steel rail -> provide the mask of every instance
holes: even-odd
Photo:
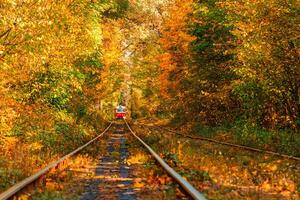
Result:
[[[218,140],[208,138],[200,136],[194,136],[188,135],[175,131],[159,126],[149,125],[141,124],[150,127],[159,128],[161,129],[181,136],[184,137],[192,139],[200,140],[210,142],[227,146],[229,146],[246,150],[254,152],[256,152],[268,154],[275,156],[278,156],[287,159],[293,160],[300,161],[300,158],[298,157],[288,155],[279,153],[272,151],[264,150],[251,147],[248,146],[235,144],[227,142],[223,142]]]
[[[144,146],[158,162],[168,173],[170,175],[180,184],[183,188],[193,199],[200,200],[205,200],[206,198],[197,190],[187,181],[173,169],[161,158],[160,157],[158,154],[140,138],[136,135],[136,134],[131,128],[125,119],[124,120],[128,128],[135,138],[141,142]]]
[[[48,172],[70,157],[74,155],[92,143],[101,137],[105,133],[108,131],[112,124],[112,121],[103,132],[93,139],[82,146],[78,148],[70,153],[55,161],[51,163],[44,168],[40,170],[36,173],[31,176],[24,179],[8,189],[4,192],[0,194],[0,200],[6,200],[14,195],[21,190],[27,186],[31,183],[35,181],[40,177]]]

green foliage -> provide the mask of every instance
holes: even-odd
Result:
[[[21,180],[19,179],[25,178],[25,175],[24,175],[22,170],[20,169],[12,169],[0,168],[0,191],[4,191],[2,190],[5,189],[9,186],[16,184],[16,180]]]
[[[228,137],[231,142],[248,146],[261,149],[270,150],[281,153],[290,155],[299,156],[300,152],[299,145],[300,147],[300,139],[295,132],[287,129],[277,130],[268,130],[258,125],[254,119],[251,123],[250,118],[238,119],[233,123],[226,123],[220,126],[211,127],[200,124],[196,124],[192,130],[203,137],[212,138],[216,138],[218,140],[219,135],[225,136],[224,134]]]
[[[297,125],[300,126],[300,118],[299,116],[296,120]]]
[[[66,83],[71,80],[66,74],[53,71],[47,71],[43,73],[39,73],[35,74],[35,78],[33,80],[26,82],[20,87],[20,92],[24,93],[23,99],[20,99],[20,101],[26,101],[30,104],[33,104],[41,100],[47,103],[57,109],[62,110],[66,109],[71,96],[70,92],[73,88]]]
[[[47,103],[48,103],[59,110],[63,110],[67,108],[69,100],[70,100],[70,96],[71,96],[69,92],[68,87],[61,87],[56,89],[47,95],[46,95],[45,99]]]
[[[174,109],[172,114],[173,116],[171,121],[170,122],[171,125],[176,125],[176,126],[178,125],[179,126],[184,124],[185,122],[185,114],[184,110],[180,109]]]
[[[203,182],[206,181],[212,181],[212,180],[208,172],[207,171],[193,170],[186,170],[184,169],[179,171],[180,175],[185,177],[189,180],[195,181],[199,181]]]
[[[205,50],[209,48],[212,48],[213,47],[213,43],[209,42],[202,42],[194,45],[194,50],[200,52]]]
[[[104,66],[103,65],[100,59],[101,55],[98,53],[94,53],[86,57],[80,58],[77,59],[74,64],[75,64],[75,66],[80,68],[82,69],[88,67],[96,68],[100,68]]]
[[[160,119],[167,118],[168,118],[169,115],[167,111],[166,111],[162,108],[158,108],[155,113],[155,116]]]
[[[147,144],[152,145],[159,143],[160,139],[161,138],[156,135],[151,135],[151,136],[144,139],[144,140]]]
[[[197,124],[193,127],[193,131],[194,131],[200,135],[208,138],[212,138],[216,136],[221,130],[222,132],[223,127],[207,127],[202,125],[202,124],[199,123]]]
[[[162,156],[165,161],[171,166],[174,167],[180,165],[181,162],[180,161],[178,158],[177,154],[172,153],[168,151],[164,151],[163,154],[163,156]]]
[[[43,151],[49,151],[53,154],[57,153],[62,154],[68,153],[81,145],[86,141],[88,140],[88,137],[85,130],[82,127],[78,126],[71,125],[67,123],[63,122],[57,122],[55,125],[55,131],[43,132],[38,133],[35,137],[30,140],[33,140],[39,142],[43,145]]]
[[[48,151],[53,149],[56,149],[58,143],[57,136],[55,133],[51,132],[41,132],[36,136],[35,140],[36,140],[42,143],[43,145],[43,147],[44,151]],[[57,154],[57,151],[56,152]]]
[[[235,98],[239,101],[240,101],[243,106],[243,109],[248,112],[244,112],[245,115],[249,117],[254,118],[261,119],[261,114],[262,116],[261,110],[266,100],[266,99],[263,88],[257,81],[253,80],[254,81],[245,82],[240,84],[233,88],[232,93]]]
[[[24,131],[21,125],[15,125],[7,134],[7,136],[13,136],[20,137],[20,138],[24,137]]]
[[[126,12],[129,8],[129,1],[127,0],[116,0],[110,1],[106,0],[102,0],[102,3],[106,3],[105,4],[107,7],[103,13],[103,14],[106,18],[110,18],[115,19],[123,17],[126,13]]]
[[[138,119],[138,115],[137,112],[133,111],[131,113],[131,117],[130,115],[131,119],[135,120]]]
[[[55,124],[55,131],[59,133],[68,134],[70,132],[70,128],[68,124],[67,123],[59,122]]]
[[[265,144],[267,144],[271,141],[272,137],[272,133],[268,131],[257,126],[255,122],[252,122],[248,120],[237,120],[234,126],[233,127],[235,134],[236,140],[243,144],[248,146],[261,147]]]
[[[33,195],[32,199],[35,200],[50,200],[48,199],[55,200],[64,200],[63,196],[58,192],[54,191],[48,191],[44,192],[38,192]]]
[[[143,94],[145,98],[147,98],[151,97],[154,93],[151,88],[145,88],[147,89],[143,90]]]
[[[86,114],[87,116],[87,107],[85,105],[81,104],[76,108],[76,113],[78,118],[81,118],[85,116]]]
[[[235,124],[232,128],[235,134],[236,140],[243,144],[254,147],[259,148],[264,148],[271,149],[274,151],[292,155],[299,156],[300,154],[300,149],[298,148],[300,144],[300,138],[296,134],[296,133],[290,130],[283,130],[269,131],[260,127],[255,122],[251,122],[244,120],[237,120]]]

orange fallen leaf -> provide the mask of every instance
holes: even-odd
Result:
[[[56,184],[53,182],[46,182],[46,188],[49,190],[55,190],[56,188]]]
[[[265,181],[262,185],[262,189],[266,191],[269,191],[271,188],[270,184],[266,182]]]
[[[29,196],[25,194],[23,194],[19,196],[18,199],[21,200],[28,200],[29,198]]]
[[[141,188],[145,186],[146,185],[142,182],[135,182],[133,186],[135,188]]]

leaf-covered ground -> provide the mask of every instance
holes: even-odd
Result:
[[[84,192],[84,190],[89,180],[93,179],[96,165],[97,167],[98,160],[106,151],[105,147],[108,136],[104,136],[104,137],[98,140],[94,145],[90,146],[85,149],[79,154],[72,157],[64,162],[55,169],[51,170],[47,175],[42,177],[39,181],[32,185],[28,187],[18,195],[18,199],[23,199],[44,200],[49,199],[53,200],[72,199],[78,199]]]
[[[185,138],[160,130],[150,130],[142,126],[134,126],[140,136],[167,160],[178,171],[210,199],[299,199],[300,181],[300,163],[298,162],[263,154],[250,152],[197,140],[193,140]]]
[[[150,129],[147,127],[139,125],[134,125],[133,130],[161,156],[172,167],[191,183],[209,199],[299,199],[300,181],[300,163],[298,162],[268,155],[241,150],[202,141],[198,140],[193,140],[169,133],[165,131],[157,129]],[[19,198],[40,200],[45,199],[53,199],[57,200],[66,199],[80,199],[93,180],[100,179],[95,173],[100,158],[107,154],[107,146],[110,137],[114,137],[113,135],[107,134],[94,145],[85,150],[80,154],[70,159],[58,168],[44,177],[37,183],[28,188],[20,194]],[[153,199],[153,195],[158,199],[190,199],[177,184],[172,179],[155,161],[146,150],[142,147],[140,143],[127,132],[126,140],[126,144],[129,154],[124,162],[130,169],[130,174],[132,181],[132,187],[137,199]],[[110,152],[111,156],[116,158],[120,157],[120,148],[115,148],[114,152]]]
[[[170,199],[191,199],[188,195],[184,194],[184,192],[180,186],[173,180],[155,160],[147,150],[133,137],[131,137],[128,144],[130,148],[130,152],[131,156],[128,158],[127,163],[134,168],[133,172],[134,176],[138,178],[135,186],[140,187],[140,191],[137,194],[137,199],[146,200],[151,200],[155,195],[155,199],[165,200]]]
[[[48,174],[37,182],[24,190],[18,197],[20,199],[32,199],[36,200],[51,199],[57,200],[68,199],[73,200],[77,199],[86,200],[91,198],[102,199],[118,199],[120,192],[130,190],[134,199],[139,199],[143,200],[156,198],[157,199],[190,199],[179,186],[161,167],[129,132],[125,127],[124,144],[114,141],[119,136],[112,132],[114,129],[110,131],[94,145],[89,147],[81,153],[69,159],[58,168],[53,170]],[[124,178],[121,172],[121,166],[126,167],[129,171],[124,173],[129,176]],[[125,160],[120,159],[124,153],[124,147],[128,153]],[[111,168],[107,168],[107,162],[113,164]],[[103,174],[98,174],[99,170],[103,170]],[[129,180],[130,184],[126,185]]]

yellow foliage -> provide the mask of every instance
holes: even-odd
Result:
[[[131,156],[127,159],[127,163],[128,165],[137,164],[143,164],[143,163],[147,162],[148,158],[149,160],[148,156],[144,155],[146,154],[141,153],[137,153],[137,154]]]

